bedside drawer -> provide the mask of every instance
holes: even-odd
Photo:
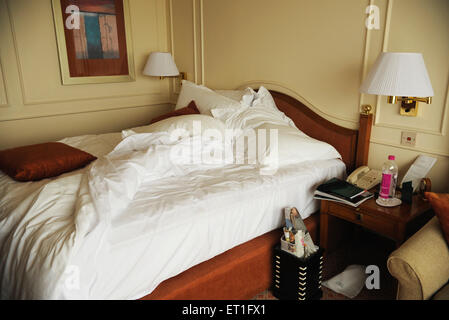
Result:
[[[333,203],[329,203],[329,213],[334,216],[347,220],[351,222],[360,223],[363,218],[363,213],[359,211],[359,208],[349,208],[342,205],[335,204]]]
[[[384,235],[392,238],[396,238],[396,231],[397,227],[395,222],[392,221],[381,216],[373,216],[368,214],[359,208],[349,208],[341,205],[329,204],[329,214],[346,220],[357,224]]]
[[[370,215],[362,215],[362,221],[361,225],[371,230],[372,230],[389,237],[395,239],[397,235],[396,232],[397,228],[396,223],[392,221],[379,216],[374,217]]]

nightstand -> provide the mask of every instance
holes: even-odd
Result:
[[[357,207],[353,207],[345,204],[331,201],[321,200],[320,223],[320,246],[326,250],[329,250],[329,217],[332,216],[349,222],[391,239],[395,241],[397,248],[410,236],[422,227],[433,215],[429,202],[423,199],[421,195],[413,195],[412,205],[404,203],[399,206],[390,208],[377,205],[374,198],[368,200]]]

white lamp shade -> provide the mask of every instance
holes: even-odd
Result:
[[[152,52],[149,56],[147,62],[143,71],[143,74],[149,76],[160,76],[165,77],[174,76],[178,76],[179,72],[173,58],[171,54],[167,52]]]
[[[360,91],[368,94],[389,96],[412,97],[432,97],[434,94],[424,61],[421,53],[407,53],[383,52],[378,58],[373,67],[362,84]]]

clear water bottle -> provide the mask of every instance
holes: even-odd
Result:
[[[395,195],[397,181],[398,173],[398,167],[395,161],[395,156],[389,154],[388,161],[385,162],[382,167],[382,180],[380,188],[379,197],[380,202],[388,205],[393,199]]]

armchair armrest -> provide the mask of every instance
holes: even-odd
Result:
[[[419,300],[428,299],[445,284],[446,284],[449,278],[449,250],[443,234],[437,217],[433,217],[426,225],[410,238],[389,256],[387,263],[388,271],[399,281],[397,296],[397,300]]]

